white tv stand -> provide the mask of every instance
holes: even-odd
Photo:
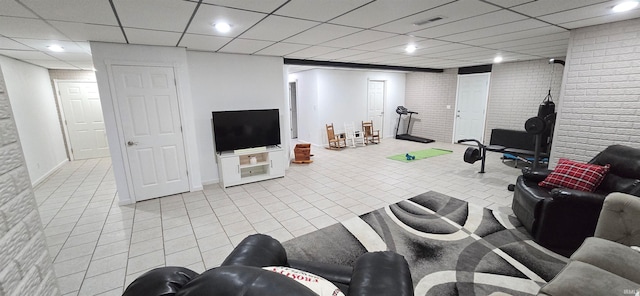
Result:
[[[285,173],[284,152],[282,148],[273,146],[259,152],[255,150],[233,151],[226,151],[216,155],[221,183],[224,188],[232,186],[271,179],[280,177],[284,177]],[[252,156],[256,158],[256,162],[252,164],[251,160]]]

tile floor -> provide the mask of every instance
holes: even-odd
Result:
[[[314,163],[305,165],[292,164],[283,178],[223,189],[217,184],[207,185],[204,190],[150,200],[127,206],[119,206],[110,159],[96,159],[72,162],[60,169],[34,189],[55,270],[63,295],[120,295],[128,284],[139,275],[152,268],[167,265],[185,266],[199,272],[219,265],[237,243],[249,234],[265,233],[284,241],[430,190],[441,192],[483,206],[508,212],[513,194],[505,188],[519,176],[519,170],[502,163],[497,153],[489,153],[485,174],[478,174],[480,163],[472,165],[463,162],[462,157],[467,146],[442,143],[424,144],[385,138],[381,144],[335,151],[313,146]],[[454,150],[452,154],[406,163],[390,160],[384,157],[433,147]]]

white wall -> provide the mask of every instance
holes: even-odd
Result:
[[[110,83],[111,65],[154,66],[174,67],[180,111],[185,142],[185,148],[189,177],[190,190],[194,191],[202,189],[200,170],[194,124],[190,82],[187,63],[186,52],[184,48],[154,46],[133,45],[95,42],[91,42],[92,53],[103,111],[116,183],[121,204],[126,204],[134,202],[132,198],[132,190],[127,182],[127,173],[125,169],[124,142],[118,130],[118,123],[114,111],[114,96]]]
[[[57,285],[51,258],[48,252],[45,236],[38,212],[36,201],[30,182],[21,147],[18,133],[11,108],[14,101],[11,93],[7,94],[8,85],[3,82],[2,71],[0,71],[0,238],[0,295],[60,295]],[[9,73],[4,65],[12,63],[1,60],[3,73]]]
[[[309,142],[315,145],[324,145],[328,143],[326,135],[326,124],[332,123],[337,131],[344,130],[344,123],[352,122],[358,127],[362,121],[370,120],[367,116],[367,97],[369,80],[385,80],[384,125],[382,129],[383,137],[393,137],[395,133],[395,127],[397,116],[394,109],[399,105],[404,105],[405,81],[405,73],[350,70],[316,69],[289,75],[289,81],[298,80],[298,108],[299,118],[298,122],[299,132],[298,136],[300,140]]]
[[[420,113],[412,115],[412,128],[409,132],[413,135],[428,138],[437,141],[452,143],[453,123],[455,112],[456,92],[457,80],[457,68],[455,69],[448,69],[441,73],[411,73],[407,74],[406,98],[406,109]],[[406,131],[406,119],[404,115],[400,130]],[[448,104],[451,109],[446,109]]]
[[[284,151],[289,151],[290,140],[289,115],[287,104],[286,84],[283,73],[284,67],[282,58],[187,51],[187,57],[191,82],[191,88],[194,110],[193,114],[202,179],[203,184],[215,183],[219,181],[212,130],[212,111],[259,109],[280,109],[281,141]]]
[[[47,69],[36,66],[2,56],[0,56],[0,61],[12,107],[28,171],[33,184],[37,184],[49,175],[68,160],[66,155],[65,146],[59,121],[53,90],[50,83],[50,78]]]
[[[551,163],[554,164],[562,157],[586,162],[609,145],[622,144],[640,149],[640,18],[626,21],[571,30],[563,88],[561,95],[552,151]]]
[[[537,115],[539,106],[548,93],[551,80],[552,80],[551,93],[554,102],[558,105],[563,72],[565,67],[560,64],[553,64],[553,72],[547,58],[537,60],[494,64],[492,68],[489,97],[487,109],[487,119],[485,127],[485,144],[489,144],[491,129],[498,128],[518,130],[524,131],[524,124],[526,120]]]

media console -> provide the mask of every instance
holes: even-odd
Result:
[[[259,152],[250,150],[240,151],[228,151],[220,153],[216,155],[220,179],[223,188],[238,185],[281,177],[285,176],[285,155],[283,149],[277,146],[273,146]],[[255,161],[250,161],[255,156]]]

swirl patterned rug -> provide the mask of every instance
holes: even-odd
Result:
[[[416,295],[487,295],[498,291],[514,295],[535,295],[541,286],[551,279],[564,267],[567,259],[535,244],[515,217],[470,204],[464,201],[431,191],[392,205],[293,239],[283,243],[290,258],[348,265],[352,265],[358,256],[368,251],[391,250],[403,255],[409,263]]]

